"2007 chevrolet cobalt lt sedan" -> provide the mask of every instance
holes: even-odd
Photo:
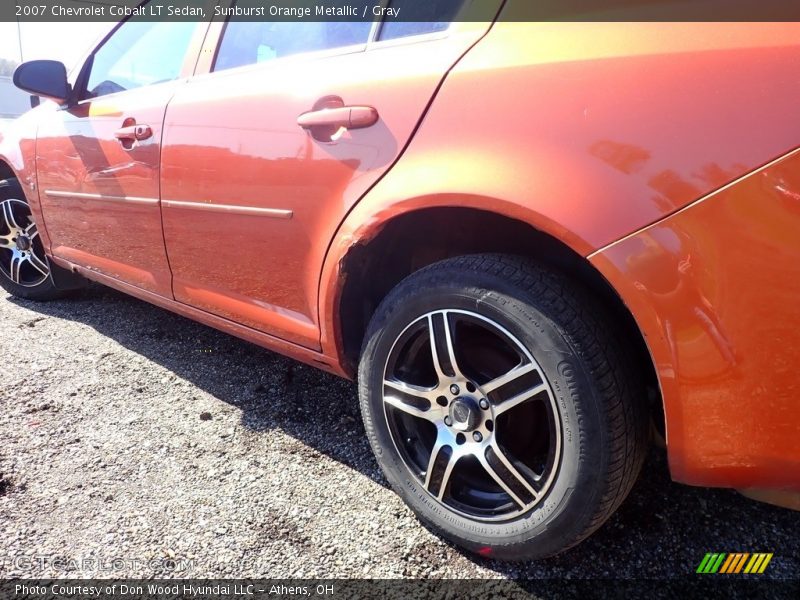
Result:
[[[665,436],[672,478],[687,484],[736,488],[753,495],[792,500],[800,489],[800,370],[800,24],[682,23],[513,23],[501,19],[520,0],[496,1],[497,22],[276,23],[216,20],[206,23],[124,21],[69,76],[61,63],[37,60],[18,67],[14,82],[24,90],[51,99],[18,120],[0,141],[0,280],[10,295],[46,301],[91,279],[341,376],[357,378],[364,423],[376,457],[395,490],[430,528],[472,552],[510,560],[551,556],[582,541],[608,519],[632,488],[652,436]]]

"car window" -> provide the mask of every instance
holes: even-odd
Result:
[[[214,72],[247,65],[260,63],[296,54],[337,48],[366,43],[372,26],[372,22],[312,22],[296,21],[274,22],[256,22],[232,20],[228,22],[225,28],[214,65]],[[373,0],[364,0],[351,3],[359,15],[363,13],[363,7]],[[263,6],[263,2],[254,2],[239,1],[236,6],[244,9],[250,5]]]
[[[464,0],[428,0],[424,2],[417,0],[390,0],[388,8],[399,9],[399,14],[403,21],[397,21],[390,18],[383,23],[379,33],[378,40],[382,41],[443,31],[448,28],[464,4]]]
[[[180,76],[186,53],[197,24],[189,22],[147,22],[131,19],[121,25],[106,42],[95,52],[84,98],[92,98],[176,79]]]

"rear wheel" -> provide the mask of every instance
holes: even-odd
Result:
[[[640,469],[646,448],[647,422],[641,389],[621,358],[613,336],[586,293],[557,274],[519,258],[494,255],[479,255],[446,260],[412,275],[395,288],[377,310],[367,333],[359,371],[361,404],[368,435],[379,462],[392,485],[423,521],[452,541],[472,551],[505,559],[530,559],[553,555],[574,545],[596,530],[622,502]]]
[[[49,300],[60,296],[61,292],[56,288],[51,275],[51,267],[45,254],[37,226],[32,219],[30,210],[21,187],[16,179],[0,180],[0,286],[14,296],[37,300]]]

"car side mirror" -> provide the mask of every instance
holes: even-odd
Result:
[[[67,80],[66,68],[62,62],[47,60],[37,60],[23,63],[14,71],[13,82],[15,86],[31,94],[51,99],[62,105],[69,97],[72,89]]]

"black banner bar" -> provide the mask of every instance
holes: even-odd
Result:
[[[116,22],[130,16],[149,21],[205,21],[219,18],[246,21],[368,21],[425,22],[446,20],[463,22],[500,20],[522,22],[545,21],[586,22],[633,21],[667,22],[671,21],[736,22],[800,21],[800,3],[795,0],[504,0],[371,0],[240,0],[234,4],[229,0],[153,0],[147,3],[140,0],[4,0],[0,5],[0,22],[63,22],[102,21]],[[501,3],[504,7],[497,17],[497,9]]]
[[[261,600],[285,598],[412,600],[427,599],[526,600],[532,598],[586,599],[591,598],[635,598],[647,596],[649,600],[661,598],[699,597],[706,598],[800,598],[800,580],[778,581],[744,577],[705,576],[680,580],[529,580],[297,580],[242,579],[238,580],[167,579],[159,580],[70,579],[54,580],[0,580],[0,597],[4,600],[82,600],[86,599],[113,600],[171,600],[177,598],[201,600],[233,599],[240,600]]]

